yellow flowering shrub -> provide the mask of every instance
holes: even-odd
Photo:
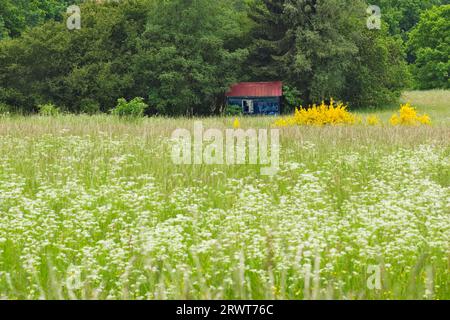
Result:
[[[392,116],[390,120],[391,125],[397,126],[400,125],[413,126],[417,126],[422,124],[427,125],[431,125],[431,121],[430,117],[426,114],[419,115],[414,107],[413,107],[408,103],[401,106],[400,111]]]
[[[348,111],[347,106],[342,103],[336,104],[332,99],[329,105],[326,105],[323,101],[321,105],[314,105],[306,109],[302,107],[296,109],[294,115],[280,118],[275,121],[274,125],[277,127],[286,127],[306,125],[315,125],[319,126],[328,125],[346,125],[361,124],[363,123],[362,118]],[[400,111],[392,116],[390,120],[390,124],[395,126],[402,125],[408,126],[431,125],[431,118],[426,114],[418,114],[415,108],[408,103],[400,106]],[[366,125],[371,126],[377,126],[383,123],[377,115],[369,115],[366,119]]]
[[[296,110],[294,115],[278,119],[275,123],[275,126],[280,127],[286,127],[298,125],[316,125],[320,126],[327,125],[354,124],[360,121],[358,117],[347,110],[347,106],[342,103],[335,104],[332,98],[330,104],[328,105],[323,102],[319,106],[315,104],[311,107],[306,109],[302,107]]]
[[[241,125],[240,124],[239,118],[238,120],[236,117],[233,123],[233,128],[235,129],[239,129]]]

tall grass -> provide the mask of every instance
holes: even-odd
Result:
[[[0,117],[0,297],[10,299],[373,299],[450,299],[450,251],[450,202],[450,130],[447,122],[441,121],[430,127],[354,126],[285,128],[281,134],[281,171],[274,177],[261,176],[258,166],[175,166],[170,159],[170,134],[177,128],[192,129],[193,119],[150,118],[137,121],[127,121],[108,116],[60,116],[56,117]],[[241,118],[241,128],[270,128],[274,118]],[[232,128],[234,118],[202,118],[205,128]],[[381,273],[381,289],[369,289],[370,266],[377,266]],[[449,106],[433,102],[432,106],[442,119],[450,114]]]

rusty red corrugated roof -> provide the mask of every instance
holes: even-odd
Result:
[[[282,87],[283,85],[281,81],[275,82],[244,82],[233,85],[230,90],[226,95],[228,97],[279,97],[283,95],[283,91]]]

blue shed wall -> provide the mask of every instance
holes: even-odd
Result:
[[[237,105],[243,107],[243,101],[248,100],[252,100],[254,107],[254,115],[275,115],[280,114],[281,108],[281,97],[227,97],[227,105]],[[244,110],[243,111],[245,114]]]

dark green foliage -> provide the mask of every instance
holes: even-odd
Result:
[[[27,31],[18,39],[2,41],[0,45],[0,101],[18,106],[27,112],[35,111],[36,105],[50,101],[72,112],[91,112],[93,108],[106,113],[119,97],[132,98],[140,95],[151,101],[152,108],[149,112],[176,115],[208,114],[218,111],[224,103],[223,94],[233,82],[237,82],[247,50],[239,48],[245,35],[245,29],[241,28],[240,20],[234,20],[234,5],[228,1],[193,0],[187,3],[183,0],[166,2],[141,0],[99,5],[95,4],[82,4],[82,30],[68,31],[64,23],[50,22]]]
[[[12,112],[11,107],[5,104],[0,102],[0,115],[8,114]]]
[[[323,101],[332,97],[348,102],[355,107],[383,104],[397,97],[408,76],[401,43],[389,38],[383,31],[375,30],[369,32],[366,25],[366,14],[367,5],[364,1],[354,0],[283,0],[261,0],[260,6],[264,6],[253,17],[257,30],[263,30],[263,32],[254,31],[256,38],[251,58],[261,56],[261,52],[266,52],[263,61],[266,66],[265,75],[276,75],[292,88],[296,89],[305,104]],[[273,21],[277,32],[266,31],[264,21]],[[259,69],[258,64],[253,64],[253,69]],[[254,72],[255,79],[259,78],[258,72]],[[403,80],[395,84],[391,82],[399,79]],[[392,81],[386,77],[392,76]]]
[[[85,114],[92,115],[96,114],[101,113],[101,108],[99,103],[93,99],[87,98],[88,99],[83,99],[80,104],[80,112]]]
[[[382,17],[383,21],[389,26],[389,30],[392,35],[401,35],[403,39],[407,39],[407,34],[419,21],[421,13],[429,9],[433,6],[448,3],[448,0],[376,0],[369,3],[377,5],[381,8]]]
[[[416,86],[420,89],[442,88],[445,89],[450,89],[450,63],[449,59],[450,55],[450,5],[435,7],[422,14],[420,21],[416,27],[412,30],[408,44],[412,57],[416,60],[412,68],[416,81]]]
[[[283,64],[273,57],[279,56],[285,52],[287,43],[286,38],[288,29],[287,22],[284,18],[284,8],[285,0],[258,0],[252,3],[249,12],[249,17],[254,21],[254,26],[251,32],[250,54],[247,62],[249,67],[249,73],[251,76],[251,80],[260,81],[272,81],[279,80],[283,68]]]
[[[242,109],[242,107],[238,105],[229,105],[231,106],[227,106],[225,110],[225,115],[230,116],[241,116],[243,114]]]
[[[297,108],[303,105],[304,104],[302,100],[301,99],[301,95],[300,91],[295,88],[292,88],[288,86],[283,86],[283,95],[284,93],[283,102],[283,113],[290,113],[294,111],[296,107]]]
[[[148,86],[147,96],[154,106],[157,113],[177,115],[210,114],[217,111],[223,103],[221,98],[232,83],[236,82],[242,63],[246,56],[246,51],[232,46],[235,41],[241,34],[239,23],[233,19],[233,12],[227,1],[194,0],[187,3],[183,0],[174,0],[170,1],[157,1],[152,8],[145,31],[139,41],[139,50],[137,55],[135,67],[137,71],[136,78]]]
[[[386,31],[376,31],[364,30],[364,36],[359,38],[357,45],[359,49],[359,54],[354,58],[346,76],[346,85],[341,98],[345,101],[351,101],[351,106],[356,107],[379,107],[396,102],[403,89],[410,86],[411,79],[405,59],[405,55],[401,39],[391,37],[385,34]]]
[[[140,96],[134,92],[135,80],[130,63],[136,51],[136,38],[144,27],[147,19],[144,5],[134,1],[128,3],[103,5],[87,4],[82,7],[82,30],[69,31],[64,23],[56,22],[49,22],[25,32],[21,38],[0,42],[0,100],[10,105],[19,106],[26,112],[36,111],[35,105],[51,102],[73,112],[86,112],[86,101],[92,101],[101,106],[100,111],[106,112],[113,106],[118,97]]]
[[[62,20],[62,16],[61,13],[66,11],[67,6],[81,2],[77,0],[2,0],[0,3],[0,40],[10,37],[18,37],[26,28],[38,25],[50,19]]]

